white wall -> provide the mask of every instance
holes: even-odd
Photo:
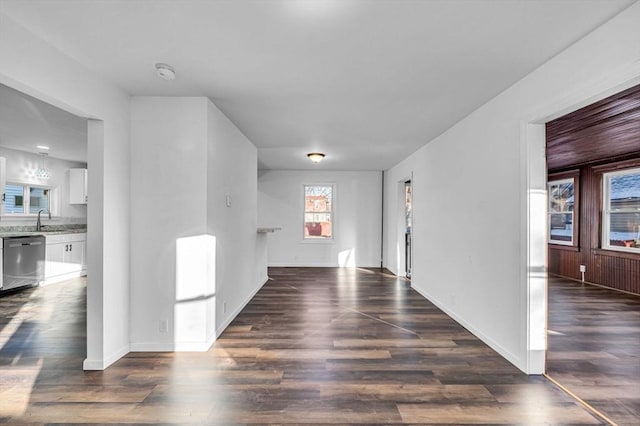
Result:
[[[256,268],[262,269],[266,276],[266,263],[256,264],[257,150],[238,129],[205,97],[133,97],[131,105],[132,212],[131,325],[131,349],[137,351],[187,350],[207,350],[215,338],[237,314],[264,282],[256,282]],[[168,320],[168,330],[161,331],[160,323]],[[227,194],[231,203],[227,207]]]
[[[133,97],[131,101],[131,267],[131,350],[173,350],[175,343],[183,343],[176,334],[174,311],[176,300],[176,241],[180,238],[198,236],[206,233],[206,178],[207,168],[206,145],[206,98]],[[167,332],[160,332],[159,323],[163,320],[169,321]]]
[[[385,265],[393,271],[397,270],[395,224],[397,220],[397,182],[413,172],[414,255],[413,286],[521,369],[530,373],[540,373],[544,368],[544,323],[539,321],[531,327],[528,318],[536,315],[544,320],[539,310],[544,308],[544,285],[533,288],[534,274],[546,272],[546,259],[544,255],[533,261],[532,252],[544,253],[544,227],[530,234],[527,229],[544,219],[528,217],[535,210],[530,204],[535,193],[544,194],[544,158],[540,159],[544,144],[543,131],[532,132],[528,123],[543,122],[637,83],[640,79],[640,3],[635,5],[551,60],[457,124],[387,172],[385,176]],[[539,346],[532,344],[534,333],[538,335]]]
[[[261,254],[265,251],[258,240],[257,229],[257,149],[215,105],[209,100],[207,114],[207,147],[208,151],[207,186],[207,232],[216,237],[217,245],[216,277],[217,293],[215,312],[217,336],[222,332],[266,281],[266,260]],[[227,195],[230,201],[227,206]]]
[[[88,158],[89,178],[88,232],[87,355],[84,365],[86,369],[103,369],[127,352],[129,348],[129,156],[128,148],[129,114],[128,95],[48,44],[0,12],[0,82],[74,114],[94,119],[89,122]]]
[[[259,172],[258,185],[258,222],[260,226],[283,228],[268,236],[268,265],[273,266],[340,266],[339,259],[349,253],[353,260],[346,263],[352,266],[365,267],[380,267],[381,245],[382,180],[380,171],[296,171],[264,170]],[[330,242],[303,241],[303,184],[328,183],[336,185],[336,193],[334,197],[334,221],[333,226],[334,240]]]
[[[0,157],[6,158],[6,180],[10,183],[41,185],[56,189],[56,200],[51,200],[52,204],[56,202],[57,208],[56,216],[51,220],[42,215],[42,224],[55,224],[86,223],[87,211],[87,206],[69,204],[69,168],[86,168],[86,163],[70,161],[47,157],[45,161],[45,165],[51,176],[46,179],[38,177],[35,172],[42,166],[42,158],[37,154],[0,147]],[[35,219],[14,218],[5,216],[0,219],[0,226],[35,225]]]

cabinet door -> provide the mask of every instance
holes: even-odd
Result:
[[[69,204],[87,204],[87,169],[69,169]]]
[[[64,274],[65,272],[65,266],[64,262],[65,252],[65,243],[54,243],[52,244],[46,244],[46,251],[45,277],[48,278]]]
[[[81,241],[74,241],[67,244],[64,252],[65,256],[65,263],[70,272],[75,272],[83,270],[84,260],[84,256],[85,242]]]

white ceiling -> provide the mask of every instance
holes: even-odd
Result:
[[[74,161],[87,162],[87,120],[74,115],[10,88],[0,84],[0,146],[7,148],[34,153],[45,152],[51,157]],[[38,145],[48,146],[50,150],[37,149]]]
[[[357,169],[379,170],[389,168],[564,49],[634,2],[630,0],[361,0],[230,0],[226,1],[184,0],[83,0],[0,0],[0,10],[73,58],[134,95],[209,96],[258,148],[259,167],[277,169]],[[154,63],[163,62],[174,66],[178,76],[172,83],[154,77]],[[304,155],[312,151],[324,151],[328,157],[318,165],[311,165]]]

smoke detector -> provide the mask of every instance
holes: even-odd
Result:
[[[174,80],[176,78],[176,74],[174,70],[170,65],[162,63],[156,63],[155,66],[157,75],[161,78],[168,81]]]

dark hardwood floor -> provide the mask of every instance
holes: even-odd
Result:
[[[549,277],[549,302],[547,374],[617,424],[640,425],[640,297],[610,290],[557,277]]]
[[[406,281],[376,270],[325,268],[270,268],[271,278],[207,353],[131,353],[103,372],[82,372],[81,366],[84,355],[84,282],[77,280],[27,291],[0,299],[0,423],[185,423],[190,424],[279,423],[550,424],[604,424],[543,376],[526,376],[411,289]]]

